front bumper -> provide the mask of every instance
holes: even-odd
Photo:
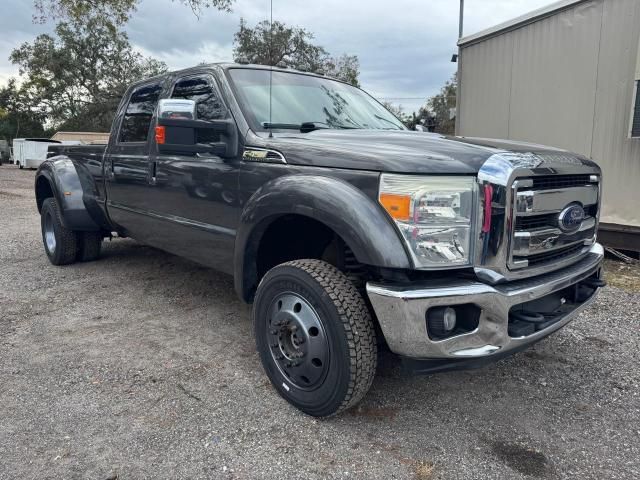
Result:
[[[367,291],[387,343],[394,353],[416,359],[433,359],[458,361],[478,359],[499,358],[523,349],[566,325],[593,301],[597,292],[597,287],[588,298],[568,303],[561,313],[555,317],[552,324],[525,336],[514,337],[509,335],[509,316],[513,307],[545,297],[583,282],[588,278],[599,277],[604,256],[604,250],[600,244],[594,244],[588,254],[575,264],[549,274],[492,286],[473,280],[446,280],[434,285],[391,286],[367,282]],[[477,326],[472,330],[440,340],[430,338],[427,328],[426,313],[433,306],[474,305],[480,311]]]

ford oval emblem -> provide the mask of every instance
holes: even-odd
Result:
[[[558,225],[561,230],[565,232],[573,232],[579,229],[585,217],[585,213],[584,208],[579,204],[575,203],[569,205],[563,209],[558,218]]]

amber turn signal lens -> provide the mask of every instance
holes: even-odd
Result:
[[[155,139],[157,144],[164,144],[165,142],[165,127],[163,126],[156,126],[155,129]]]
[[[404,195],[381,193],[379,198],[380,202],[387,211],[395,220],[408,221],[410,217],[410,196]]]

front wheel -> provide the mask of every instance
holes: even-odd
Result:
[[[376,371],[377,353],[374,325],[364,300],[355,287],[344,274],[328,263],[318,260],[308,259],[288,262],[275,267],[266,274],[258,287],[252,313],[257,346],[263,366],[274,387],[287,401],[307,414],[319,417],[334,415],[354,405],[362,399],[370,387]]]

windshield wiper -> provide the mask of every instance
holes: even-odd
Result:
[[[398,125],[391,121],[379,115],[375,114],[374,113],[374,117],[378,119],[393,125],[395,130],[403,130]]]
[[[298,130],[303,133],[308,133],[315,130],[322,129],[354,129],[358,128],[346,125],[341,125],[333,126],[325,122],[319,121],[314,121],[310,122],[304,122],[301,124],[275,123],[263,122],[262,123],[263,128],[268,129],[283,129]]]

